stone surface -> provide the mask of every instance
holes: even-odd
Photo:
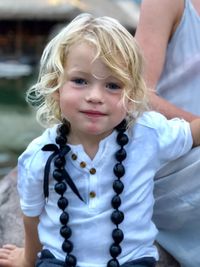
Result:
[[[5,178],[3,178],[0,182],[0,246],[7,243],[12,243],[17,245],[18,246],[22,246],[24,238],[23,238],[22,215],[19,204],[19,200],[16,185],[16,173],[17,171],[15,167]]]
[[[18,246],[23,246],[24,239],[23,228],[23,223],[21,209],[20,211],[19,199],[16,186],[17,180],[16,175],[17,171],[15,167],[5,178],[0,181],[0,246],[7,243],[12,243]],[[160,256],[160,259],[156,267],[180,267],[180,265],[165,251],[157,244]]]

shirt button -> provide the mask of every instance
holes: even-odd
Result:
[[[95,198],[96,197],[96,193],[93,191],[92,190],[89,194],[90,198]]]
[[[72,154],[71,157],[74,161],[77,160],[77,155],[76,154]]]
[[[95,168],[91,168],[89,172],[91,173],[89,174],[93,174],[92,175],[96,173],[96,169]]]
[[[86,166],[86,164],[83,160],[81,163],[80,161],[80,166],[81,168],[85,168]]]

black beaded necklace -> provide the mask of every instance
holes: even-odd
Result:
[[[51,151],[53,152],[49,157],[45,166],[44,177],[44,195],[47,199],[49,194],[48,186],[48,182],[50,170],[50,165],[52,160],[54,159],[54,165],[53,178],[57,181],[54,188],[57,194],[60,196],[57,203],[58,207],[62,210],[60,217],[61,228],[60,229],[60,234],[64,239],[62,246],[62,250],[66,253],[64,267],[75,267],[77,263],[77,259],[72,253],[73,249],[73,245],[70,239],[72,232],[68,224],[69,219],[69,215],[67,212],[68,200],[64,195],[67,190],[68,185],[81,201],[84,201],[70,176],[67,172],[65,168],[66,161],[65,158],[66,154],[70,151],[70,147],[67,144],[67,137],[70,128],[64,123],[58,127],[58,134],[56,140],[57,145],[53,144],[46,145],[41,149],[44,151]],[[117,144],[120,146],[119,150],[115,153],[115,157],[117,161],[113,169],[116,178],[113,183],[113,189],[115,194],[111,200],[111,204],[114,210],[111,215],[111,220],[115,226],[112,233],[113,242],[110,247],[110,251],[111,259],[107,262],[107,267],[118,267],[120,266],[119,262],[116,258],[121,254],[122,250],[120,244],[124,237],[123,231],[119,228],[119,224],[124,220],[124,214],[119,208],[121,204],[121,200],[120,195],[124,188],[124,186],[121,180],[125,173],[125,169],[122,162],[126,157],[126,152],[124,147],[128,142],[128,138],[125,133],[126,129],[126,121],[124,120],[115,128],[118,133],[116,140]]]

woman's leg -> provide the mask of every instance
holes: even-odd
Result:
[[[184,156],[175,161],[172,162],[160,170],[155,177],[155,188],[154,192],[155,198],[154,214],[153,219],[159,230],[157,241],[180,263],[182,267],[195,267],[200,266],[200,229],[199,225],[200,221],[200,148],[197,147]]]

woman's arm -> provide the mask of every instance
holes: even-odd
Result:
[[[200,119],[196,119],[194,120],[190,123],[191,133],[192,131],[193,143],[193,147],[200,146]]]
[[[168,118],[179,117],[183,118],[188,121],[190,121],[198,117],[177,107],[169,102],[163,98],[159,97],[156,93],[155,89],[158,81],[162,72],[165,59],[167,46],[169,41],[175,30],[181,18],[184,8],[184,0],[177,0],[173,1],[169,0],[143,0],[141,5],[140,18],[135,35],[136,39],[140,46],[144,56],[145,62],[145,78],[147,85],[150,89],[150,103],[153,109],[158,111],[165,115]]]
[[[3,246],[0,250],[0,266],[3,267],[34,267],[37,255],[37,254],[41,249],[41,245],[39,241],[37,229],[39,218],[37,217],[30,217],[24,216],[23,222],[24,220],[25,238],[25,247],[23,248],[16,247],[15,245],[8,244]]]

